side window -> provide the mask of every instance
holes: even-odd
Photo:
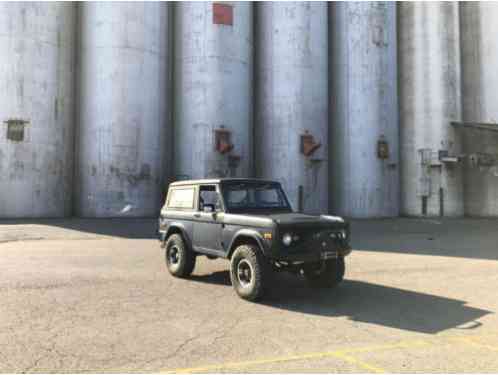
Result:
[[[170,192],[170,196],[168,200],[168,208],[193,209],[194,207],[194,202],[195,190],[192,186],[187,188],[173,188]]]
[[[210,207],[212,211],[215,211],[221,209],[221,205],[218,193],[215,186],[200,186],[199,193],[199,205],[198,209],[203,212],[205,207]]]
[[[227,193],[227,197],[226,199],[231,203],[229,204],[235,207],[239,206],[243,206],[247,204],[249,200],[249,194],[247,190],[228,190]]]

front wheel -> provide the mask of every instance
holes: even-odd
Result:
[[[168,270],[173,276],[180,277],[186,277],[191,274],[195,266],[196,257],[188,247],[180,234],[173,234],[167,240],[165,248],[165,260]]]
[[[326,260],[320,264],[313,264],[307,265],[303,268],[304,276],[312,286],[319,287],[334,287],[339,284],[343,280],[345,272],[345,264],[344,257],[338,257],[340,258]]]
[[[230,276],[232,284],[237,294],[242,298],[251,301],[257,301],[263,297],[266,287],[265,282],[269,271],[270,271],[266,265],[262,255],[256,247],[252,245],[242,245],[237,247],[231,259],[230,270]]]

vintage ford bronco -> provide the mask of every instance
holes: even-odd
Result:
[[[286,270],[304,275],[312,285],[331,287],[342,281],[345,270],[344,258],[351,252],[349,224],[339,217],[323,215],[313,216],[293,212],[281,186],[278,182],[249,179],[220,179],[181,181],[170,184],[165,204],[161,211],[159,221],[159,239],[164,250],[167,268],[172,275],[185,278],[193,272],[197,256],[205,255],[209,258],[225,258],[230,260],[230,276],[233,287],[240,297],[253,301],[260,299],[269,285],[269,279],[273,271]]]

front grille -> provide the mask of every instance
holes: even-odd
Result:
[[[306,231],[294,231],[292,235],[300,237],[297,241],[293,241],[292,245],[289,247],[289,251],[313,251],[334,250],[347,245],[347,239],[338,238],[340,231],[334,230],[325,230],[314,232]]]

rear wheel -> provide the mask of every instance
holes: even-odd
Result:
[[[339,284],[343,280],[345,272],[345,264],[344,257],[339,257],[339,258],[327,260],[319,264],[312,264],[306,265],[303,269],[305,277],[312,286],[319,287],[334,287]]]
[[[230,276],[232,284],[237,294],[242,298],[251,301],[256,301],[262,298],[266,289],[266,280],[270,271],[265,262],[263,257],[256,246],[250,245],[242,245],[237,247],[231,259],[230,270]]]
[[[165,248],[165,260],[168,270],[173,276],[180,277],[186,277],[191,274],[195,266],[195,262],[196,258],[192,251],[186,246],[185,242],[180,234],[173,234],[167,240]]]

